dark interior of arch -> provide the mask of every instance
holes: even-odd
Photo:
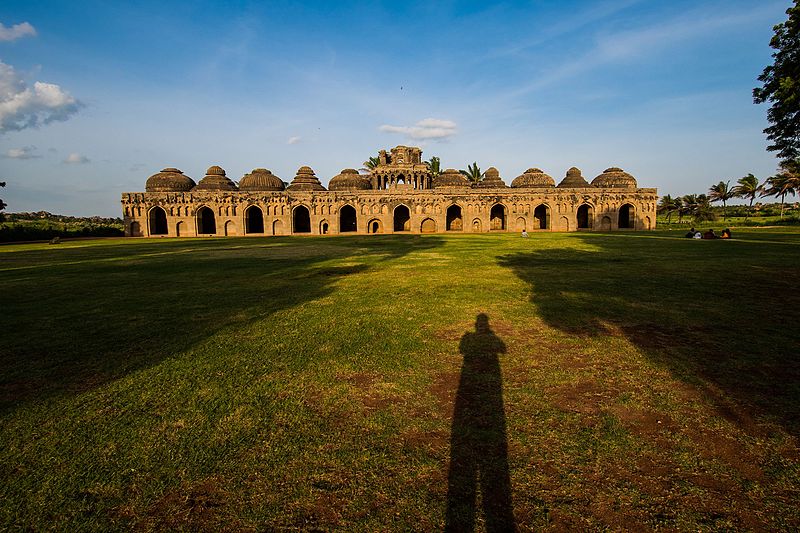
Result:
[[[459,231],[463,230],[463,226],[462,211],[460,206],[456,205],[452,205],[447,209],[446,216],[446,231]]]
[[[408,208],[403,205],[399,205],[394,211],[394,231],[410,231],[410,213]]]
[[[499,229],[501,230],[506,229],[506,224],[505,209],[503,205],[497,204],[491,208],[490,215],[491,229]]]
[[[156,206],[150,212],[150,235],[167,235],[168,233],[167,218],[166,213],[163,208]]]
[[[247,211],[246,222],[246,233],[264,233],[264,224],[263,213],[259,207],[255,206],[251,206]]]
[[[620,208],[618,222],[618,227],[623,229],[632,228],[632,206],[629,204],[625,204]]]
[[[590,205],[584,204],[578,208],[577,213],[577,227],[580,229],[586,229],[591,228],[590,211]]]
[[[311,231],[310,215],[308,210],[305,206],[300,206],[295,209],[293,213],[293,233],[310,233]]]
[[[216,229],[215,216],[212,210],[207,207],[202,207],[198,215],[198,234],[216,234]]]
[[[537,229],[548,229],[548,213],[547,207],[543,204],[536,207],[534,211],[534,216],[537,225]]]
[[[351,205],[346,205],[340,209],[339,215],[340,221],[340,232],[353,232],[357,231],[357,214],[355,209]]]

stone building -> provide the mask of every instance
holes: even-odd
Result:
[[[653,188],[638,188],[635,178],[618,167],[609,168],[588,183],[577,168],[571,168],[559,183],[538,168],[529,168],[507,186],[494,167],[488,169],[483,180],[474,185],[456,170],[448,169],[434,177],[422,158],[422,151],[415,147],[398,146],[389,151],[379,151],[379,163],[367,175],[347,168],[331,179],[326,190],[310,167],[302,166],[288,186],[267,169],[257,168],[234,183],[219,166],[212,166],[198,183],[175,168],[166,168],[147,179],[144,193],[122,193],[122,205],[126,236],[198,236],[403,233],[556,231],[597,230],[647,230],[655,227],[657,190]]]

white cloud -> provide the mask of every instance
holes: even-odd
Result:
[[[0,23],[0,42],[5,41],[12,41],[27,36],[36,36],[37,34],[36,30],[29,22],[25,22],[17,24],[7,28],[4,24]]]
[[[300,143],[302,139],[300,136],[292,136],[287,140],[287,144],[292,145]]]
[[[78,153],[70,153],[67,157],[62,163],[69,164],[85,164],[91,161],[85,156]]]
[[[455,122],[447,120],[431,118],[427,118],[418,122],[413,126],[401,126],[383,125],[379,127],[379,131],[387,133],[401,133],[414,140],[423,140],[434,139],[434,140],[445,139],[454,136],[457,132],[457,126]]]
[[[77,112],[84,105],[57,85],[43,82],[34,82],[33,87],[28,87],[22,79],[15,71],[13,67],[0,61],[0,135],[10,131],[18,131],[28,128],[33,128],[56,121],[64,121]]]
[[[19,148],[12,148],[8,150],[3,156],[10,159],[18,159],[22,160],[38,158],[41,157],[35,153],[36,150],[36,146],[27,146]]]

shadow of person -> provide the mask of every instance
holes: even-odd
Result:
[[[507,456],[506,424],[502,394],[502,380],[498,355],[506,352],[505,343],[490,330],[488,316],[482,313],[476,317],[475,332],[466,332],[460,342],[460,352],[464,355],[458,391],[456,395],[451,432],[451,447],[445,532],[473,531],[475,526],[477,489],[479,483],[486,531],[515,531],[515,525],[511,497],[511,488]]]

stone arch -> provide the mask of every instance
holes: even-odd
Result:
[[[570,231],[570,225],[569,218],[563,215],[560,219],[560,224],[564,231]]]
[[[216,217],[214,211],[206,206],[201,206],[196,213],[197,229],[197,235],[209,235],[216,234]]]
[[[186,231],[186,225],[183,221],[179,221],[176,225],[176,237],[187,236],[185,235]]]
[[[593,220],[593,210],[591,205],[584,203],[578,207],[576,215],[576,223],[578,229],[591,229]]]
[[[551,228],[550,217],[550,209],[548,205],[544,204],[540,204],[535,208],[533,213],[534,219],[534,224],[533,222],[534,229],[545,230]]]
[[[245,211],[245,234],[264,234],[264,215],[260,207],[251,204]]]
[[[651,217],[647,216],[646,218],[645,216],[645,225],[647,230],[652,230],[652,222]]]
[[[165,210],[159,206],[154,206],[148,211],[149,235],[168,235],[167,215]]]
[[[425,218],[420,225],[420,229],[421,233],[436,233],[436,222],[431,218]]]
[[[357,214],[355,208],[350,205],[344,205],[339,211],[339,233],[348,232],[357,232]]]
[[[472,222],[472,231],[478,233],[482,232],[482,224],[480,219],[479,218],[475,218]]]
[[[233,236],[237,235],[237,230],[235,222],[234,222],[230,220],[225,222],[224,227],[224,235],[227,236]]]
[[[322,220],[320,223],[320,227],[319,232],[321,235],[325,235],[329,233],[329,224],[327,220]]]
[[[523,217],[518,217],[516,220],[516,231],[520,232],[523,231],[527,231],[527,223],[525,218]]]
[[[308,208],[302,205],[301,205],[294,208],[292,212],[292,233],[310,233],[311,231],[310,213]]]
[[[272,226],[273,231],[273,235],[282,235],[284,231],[283,228],[283,222],[280,220],[274,220]]]
[[[499,203],[492,206],[490,210],[490,230],[506,230],[507,228],[506,218],[507,214],[507,208],[503,204]]]
[[[376,219],[372,219],[368,222],[367,229],[368,233],[383,233],[382,223],[379,219],[375,218]]]
[[[462,208],[457,204],[453,204],[446,209],[446,231],[463,231],[463,223]]]
[[[137,237],[137,236],[141,236],[141,228],[139,222],[133,221],[135,222],[131,222],[130,227],[130,236]]]
[[[620,207],[618,214],[618,229],[633,229],[635,222],[635,209],[633,205],[628,202]]]
[[[610,230],[612,222],[610,217],[608,216],[603,216],[601,220],[601,230],[606,231]]]
[[[407,231],[411,231],[410,220],[410,211],[408,207],[403,204],[400,204],[395,207],[393,215],[393,227],[395,232]]]

